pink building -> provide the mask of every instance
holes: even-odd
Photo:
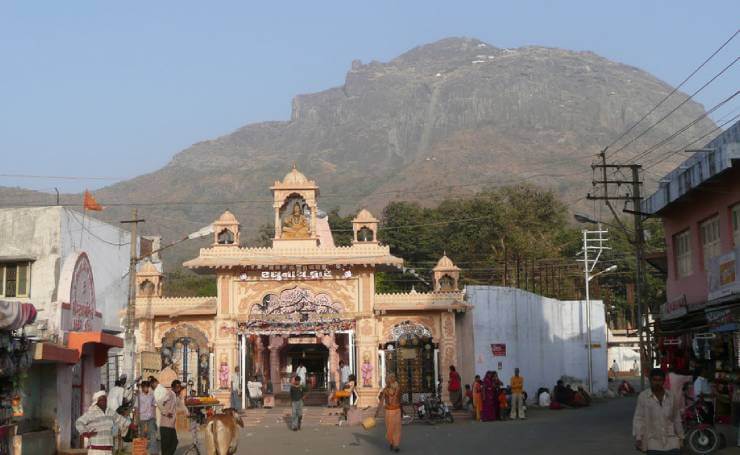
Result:
[[[657,316],[656,336],[659,343],[660,360],[663,365],[684,368],[708,368],[718,379],[726,372],[734,372],[740,365],[740,286],[740,147],[740,121],[689,158],[661,180],[659,189],[643,202],[642,211],[659,216],[663,220],[665,231],[667,269],[666,300]]]

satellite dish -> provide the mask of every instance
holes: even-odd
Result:
[[[327,217],[327,213],[324,211],[319,209],[318,211],[317,209],[317,217],[321,219],[325,218]]]

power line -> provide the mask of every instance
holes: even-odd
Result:
[[[705,112],[694,120],[667,137],[633,158],[631,159],[635,162],[645,157],[657,149],[666,144],[679,135],[684,132],[697,123],[736,97],[740,92],[740,91],[736,91],[733,95],[729,96],[709,110]]]
[[[614,156],[644,135],[671,115],[704,89],[733,66],[740,58],[740,57],[736,57],[730,64],[726,66],[718,73],[683,101],[657,121],[651,125],[641,133],[636,136],[612,153],[612,156]]]
[[[668,159],[669,158],[674,155],[683,152],[689,147],[700,141],[706,137],[716,132],[721,129],[728,124],[733,122],[740,118],[740,114],[738,114],[733,117],[704,135],[698,138],[679,148],[669,152],[661,158],[654,162],[646,166],[646,169],[652,168]]]
[[[728,44],[740,33],[740,28],[705,60],[696,68],[677,86],[662,99],[651,109],[635,123],[615,139],[606,147],[607,149],[611,147],[628,134],[651,114],[682,87],[687,82],[711,60]]]

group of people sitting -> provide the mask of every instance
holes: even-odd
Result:
[[[568,408],[572,408],[585,407],[591,405],[591,395],[579,384],[574,391],[570,384],[565,384],[563,380],[558,380],[551,395],[547,388],[540,388],[538,391],[537,401],[540,407],[546,407],[550,409],[557,410]]]

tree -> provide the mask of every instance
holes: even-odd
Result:
[[[332,234],[335,245],[340,246],[351,246],[353,238],[352,221],[354,217],[353,215],[341,216],[339,213],[339,208],[334,208],[328,212],[328,222],[332,231]]]
[[[532,185],[520,185],[485,190],[471,197],[445,200],[433,208],[426,208],[411,202],[393,202],[384,209],[379,238],[390,246],[393,254],[404,258],[408,267],[427,277],[431,276],[431,270],[445,251],[463,270],[463,284],[500,284],[505,262],[517,263],[519,259],[533,261],[551,259],[571,260],[578,246],[578,233],[567,221],[567,208],[552,192]],[[397,286],[386,276],[382,285],[408,290],[414,282],[414,276],[407,274],[403,279],[396,277]],[[417,278],[417,287],[425,287]]]

